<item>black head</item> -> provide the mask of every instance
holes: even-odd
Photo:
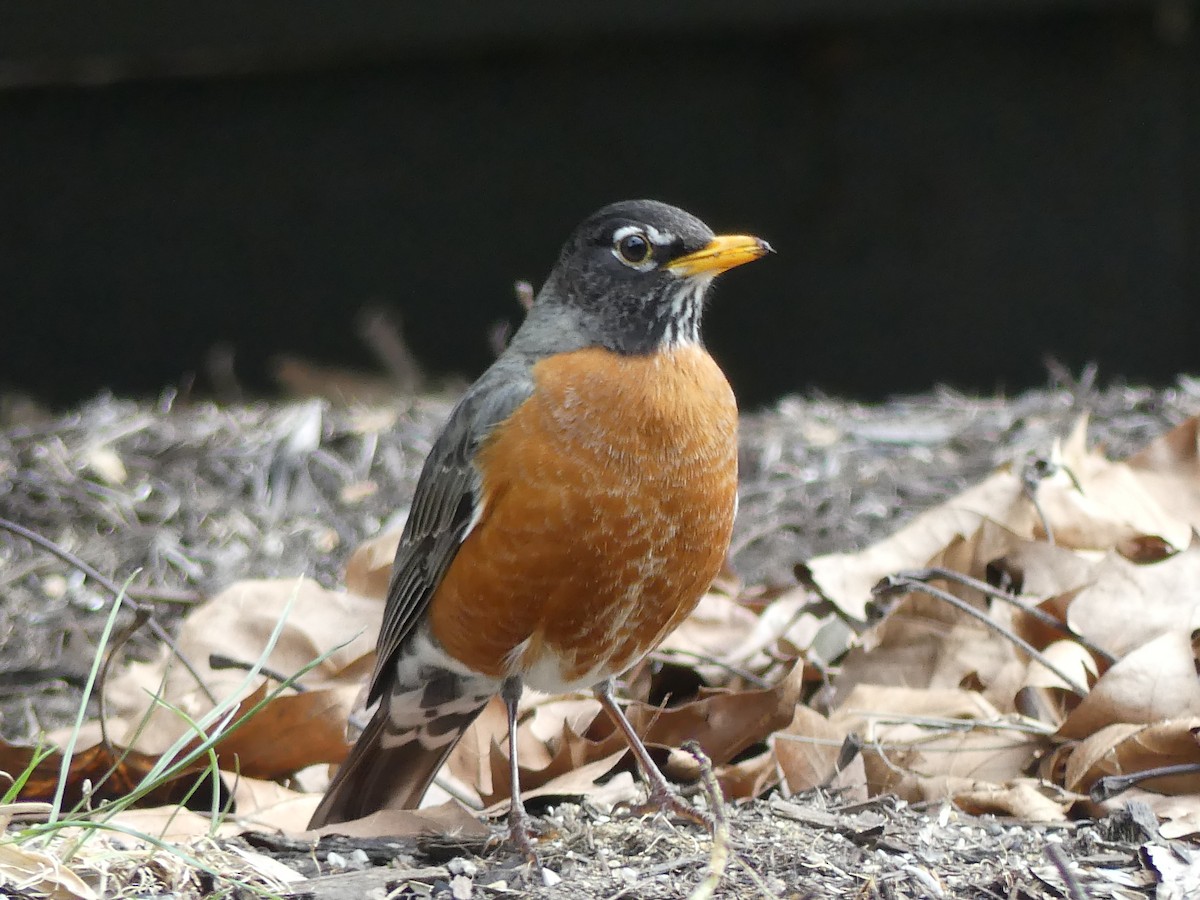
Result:
[[[534,307],[569,307],[570,321],[584,330],[583,342],[630,354],[650,353],[659,348],[699,342],[699,325],[705,295],[715,275],[771,252],[767,242],[745,235],[715,236],[706,224],[681,209],[654,200],[617,202],[598,211],[582,222],[568,239]]]

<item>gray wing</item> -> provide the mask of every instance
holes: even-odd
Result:
[[[479,447],[494,427],[505,419],[531,395],[533,386],[528,362],[511,356],[502,357],[472,386],[455,407],[424,464],[394,563],[385,610],[377,645],[377,659],[369,693],[368,705],[384,693],[396,656],[424,614],[433,595],[471,526],[479,502],[480,476],[472,462]]]

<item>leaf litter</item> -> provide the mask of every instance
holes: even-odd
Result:
[[[744,417],[741,504],[731,564],[690,620],[625,680],[630,716],[665,773],[693,793],[704,772],[680,745],[697,740],[729,805],[732,855],[717,896],[1143,896],[1194,880],[1189,853],[1200,827],[1198,775],[1185,767],[1136,783],[1144,771],[1200,763],[1200,714],[1194,644],[1200,488],[1197,436],[1200,384],[1185,378],[1168,391],[1094,386],[1088,378],[1007,399],[977,400],[943,390],[870,408],[813,395]],[[478,812],[503,813],[508,779],[503,710],[486,710],[444,767],[423,811],[393,811],[353,824],[359,851],[327,835],[316,849],[303,828],[361,704],[394,539],[423,458],[451,399],[431,395],[367,407],[317,400],[239,406],[99,399],[66,416],[25,419],[0,429],[0,514],[130,586],[129,639],[103,683],[105,716],[84,726],[69,778],[73,797],[99,807],[215,703],[228,696],[258,714],[215,744],[226,812],[216,829],[206,815],[170,807],[121,812],[130,831],[167,834],[186,856],[221,860],[208,868],[280,892],[293,871],[302,896],[350,896],[364,885],[397,890],[408,876],[380,862],[408,862],[412,896],[556,895],[555,890],[489,847]],[[548,882],[568,878],[577,897],[687,895],[711,863],[708,838],[695,829],[631,814],[642,798],[621,739],[591,698],[529,695],[521,710],[522,787],[540,817]],[[60,747],[111,598],[68,563],[8,532],[0,538],[2,768],[14,774],[32,761],[27,741],[45,732]],[[5,843],[0,878],[36,897],[135,890],[133,876],[117,876],[110,833],[61,864],[47,845]],[[61,759],[52,755],[33,771],[10,818],[36,821]],[[176,859],[155,885],[202,897],[217,877]],[[171,649],[132,627],[150,616],[176,633]],[[174,803],[198,775],[187,771],[151,800]],[[266,694],[322,653],[330,654],[288,690]],[[291,610],[269,657],[259,655],[285,607]],[[137,851],[159,861],[153,840]]]

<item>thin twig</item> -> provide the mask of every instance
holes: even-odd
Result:
[[[144,608],[136,607],[134,613],[134,619],[128,626],[117,631],[112,637],[108,645],[104,650],[105,655],[96,679],[96,692],[99,708],[99,722],[102,744],[111,750],[113,746],[108,733],[108,707],[106,695],[106,683],[111,666],[117,654],[140,629],[149,617],[149,613]],[[104,776],[99,783],[103,783],[112,772]]]
[[[940,579],[954,582],[977,591],[991,598],[999,600],[1014,607],[1055,631],[1068,637],[1110,665],[1117,663],[1117,657],[1072,630],[1070,626],[1040,608],[1023,604],[1018,597],[964,573],[942,567],[928,567],[923,569],[905,570],[895,575],[922,581]]]
[[[1104,802],[1112,798],[1144,781],[1156,778],[1184,775],[1194,775],[1200,771],[1200,763],[1186,763],[1148,769],[1124,775],[1110,775],[1099,778],[1090,789],[1089,795],[1095,802]]]
[[[650,655],[652,658],[665,662],[671,662],[670,656],[685,656],[705,664],[709,664],[725,670],[760,688],[766,689],[771,687],[770,683],[765,679],[745,669],[706,654],[679,648],[661,648]]]
[[[288,682],[292,676],[287,676],[271,668],[240,660],[216,653],[209,653],[209,668],[214,671],[223,670],[233,670],[250,671],[255,669],[266,678],[281,683]],[[309,689],[301,684],[294,682],[289,686],[297,693],[303,693]]]
[[[689,900],[709,900],[722,880],[731,853],[729,824],[724,800],[720,786],[716,778],[712,762],[697,742],[689,740],[682,745],[682,749],[691,755],[699,765],[701,780],[710,808],[713,821],[712,844],[708,870],[698,886],[689,896]]]
[[[900,574],[887,577],[872,590],[875,595],[896,593],[902,590],[911,591],[920,591],[945,602],[967,615],[977,620],[993,631],[1018,647],[1062,680],[1072,692],[1081,698],[1085,697],[1088,692],[1086,688],[1079,684],[1029,643],[994,621],[983,612],[947,591],[932,586],[914,578]]]
[[[1065,852],[1059,844],[1047,844],[1044,851],[1047,856],[1063,880],[1069,897],[1073,900],[1088,900],[1089,896],[1088,892],[1079,881],[1074,872],[1070,868],[1070,863]]]
[[[1022,492],[1032,504],[1043,526],[1046,536],[1047,543],[1051,546],[1057,545],[1051,523],[1037,497],[1037,490],[1041,481],[1055,474],[1057,467],[1054,463],[1043,457],[1037,456],[1029,460],[1023,467],[1020,476],[1021,480]]]

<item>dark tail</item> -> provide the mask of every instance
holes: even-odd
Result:
[[[387,731],[387,717],[382,704],[352,749],[348,758],[339,769],[308,825],[309,830],[364,817],[383,809],[407,809],[416,808],[448,755],[483,706],[468,717],[457,716],[453,724],[454,734],[444,734],[449,740],[433,748],[425,747],[414,732],[406,742],[396,743],[396,735]]]

